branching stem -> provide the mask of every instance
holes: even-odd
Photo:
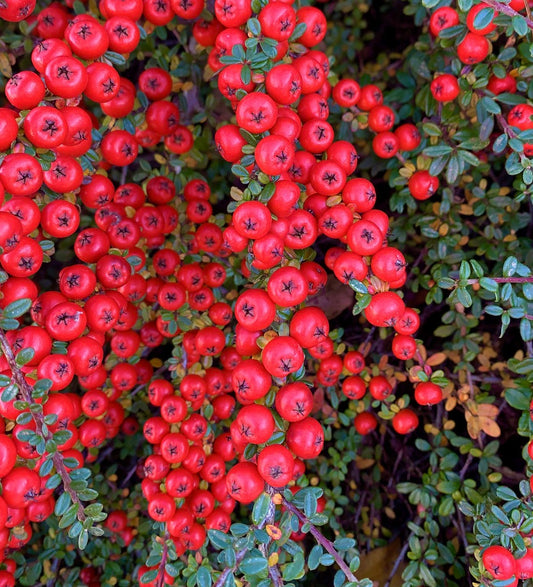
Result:
[[[283,504],[287,510],[294,514],[304,524],[308,524],[310,528],[310,532],[318,543],[333,557],[339,567],[350,582],[357,582],[357,579],[341,556],[335,548],[332,542],[328,539],[319,531],[317,527],[313,525],[305,515],[289,501],[283,498]]]
[[[230,568],[230,567],[226,568],[221,574],[218,578],[213,587],[222,587],[224,584],[228,575],[234,571],[242,561],[247,553],[249,548],[244,548],[236,554],[236,561],[234,566]]]

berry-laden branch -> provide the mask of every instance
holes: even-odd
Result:
[[[17,364],[15,356],[4,331],[0,328],[0,347],[9,365],[12,374],[12,378],[21,393],[23,400],[29,404],[35,403],[32,397],[32,389]],[[87,517],[82,503],[76,492],[72,489],[70,476],[64,463],[63,457],[60,452],[56,451],[52,456],[52,460],[56,471],[61,479],[64,491],[70,496],[72,503],[78,505],[77,514],[78,520],[83,523]],[[46,429],[44,419],[42,412],[33,412],[32,410],[31,414],[36,426],[36,433],[47,442],[53,439],[52,433]]]
[[[332,556],[343,573],[350,582],[357,582],[357,579],[341,556],[335,548],[332,542],[323,535],[309,520],[306,515],[297,508],[290,502],[284,498],[282,498],[282,502],[285,508],[293,514],[304,524],[308,524],[310,528],[310,532],[318,543]]]
[[[533,21],[529,18],[524,16],[509,6],[503,3],[496,0],[484,0],[486,4],[498,12],[506,15],[511,17],[515,17],[517,16],[523,18],[527,24],[528,28],[533,29]]]

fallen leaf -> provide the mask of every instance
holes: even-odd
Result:
[[[334,277],[330,276],[324,288],[315,295],[308,299],[308,305],[318,307],[323,310],[326,315],[330,320],[340,315],[345,310],[353,307],[355,300],[355,292],[348,286],[343,284]]]
[[[400,554],[403,544],[399,538],[385,546],[372,549],[368,554],[361,554],[361,563],[357,572],[357,576],[371,579],[374,583],[375,587],[383,587],[387,582],[392,571],[394,564]],[[394,574],[390,584],[391,587],[399,587],[403,584],[401,576],[406,564],[405,559],[400,564],[397,570]]]

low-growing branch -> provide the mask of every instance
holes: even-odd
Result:
[[[235,564],[233,567],[229,567],[224,570],[218,578],[213,587],[221,587],[225,584],[226,580],[230,573],[234,571],[242,561],[248,552],[248,548],[244,548],[237,553],[236,552]]]
[[[283,497],[283,505],[304,524],[308,524],[310,528],[310,532],[318,543],[332,556],[340,569],[350,582],[357,582],[357,579],[341,556],[335,548],[332,542],[328,539],[319,531],[317,527],[312,524],[304,513],[297,508],[290,502]]]

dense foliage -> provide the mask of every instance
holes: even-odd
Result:
[[[369,586],[374,579],[385,585],[528,585],[533,578],[533,308],[532,242],[533,128],[533,21],[527,0],[338,2],[246,0],[66,0],[0,0],[0,488],[0,587],[48,585],[181,585],[207,587],[306,585]],[[383,551],[387,565],[370,561]]]

